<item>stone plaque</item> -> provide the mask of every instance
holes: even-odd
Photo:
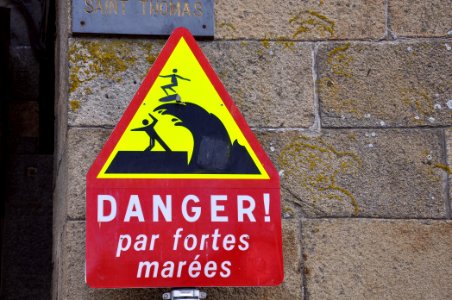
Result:
[[[209,37],[214,37],[214,0],[72,0],[72,32],[78,33],[117,34],[140,35],[170,35],[173,30],[178,27],[186,27],[194,36]]]

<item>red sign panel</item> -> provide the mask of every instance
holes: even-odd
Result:
[[[278,285],[283,280],[283,273],[279,178],[277,172],[190,33],[186,29],[180,28],[174,31],[127,109],[87,174],[86,247],[86,278],[89,286],[103,288],[150,287],[258,286]]]

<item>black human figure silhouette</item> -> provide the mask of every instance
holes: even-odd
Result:
[[[155,140],[157,140],[164,149],[165,151],[170,152],[171,150],[166,144],[160,137],[154,128],[156,124],[159,120],[152,115],[148,113],[148,114],[152,119],[153,120],[151,124],[148,123],[150,122],[146,119],[142,120],[142,124],[145,125],[144,127],[132,129],[132,131],[142,131],[146,132],[149,136],[150,138],[149,147],[148,147],[143,151],[151,151],[155,145]]]
[[[173,88],[174,87],[178,86],[178,79],[186,80],[187,81],[191,81],[190,79],[182,77],[182,76],[175,74],[177,73],[177,69],[173,69],[173,74],[167,75],[159,75],[159,77],[167,78],[171,78],[171,84],[167,85],[161,86],[162,90],[167,94],[165,95],[169,95],[167,91],[167,89],[171,90],[172,92],[177,93]]]

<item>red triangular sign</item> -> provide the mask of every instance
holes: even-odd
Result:
[[[87,233],[86,266],[87,283],[93,287],[135,287],[240,286],[273,285],[281,283],[283,274],[282,258],[279,178],[277,172],[189,31],[180,27],[173,32],[135,96],[87,174]]]

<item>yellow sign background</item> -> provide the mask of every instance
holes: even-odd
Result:
[[[174,125],[174,116],[159,114],[153,110],[164,103],[158,100],[166,95],[161,87],[171,83],[171,78],[157,77],[154,83],[120,139],[99,173],[97,178],[200,178],[211,179],[215,178],[244,179],[269,179],[268,175],[264,168],[220,97],[186,42],[182,36],[159,75],[173,75],[173,69],[177,69],[177,74],[191,81],[179,80],[174,89],[184,102],[194,103],[220,119],[228,132],[232,144],[236,140],[241,145],[245,147],[261,174],[138,174],[117,174],[105,173],[118,151],[144,151],[149,145],[149,136],[143,131],[132,131],[132,129],[143,127],[143,119],[152,121],[148,114],[154,115],[158,120],[154,128],[172,151],[186,151],[188,155],[188,163],[191,158],[194,144],[191,132],[184,127]],[[151,151],[164,151],[163,147],[157,142]]]

